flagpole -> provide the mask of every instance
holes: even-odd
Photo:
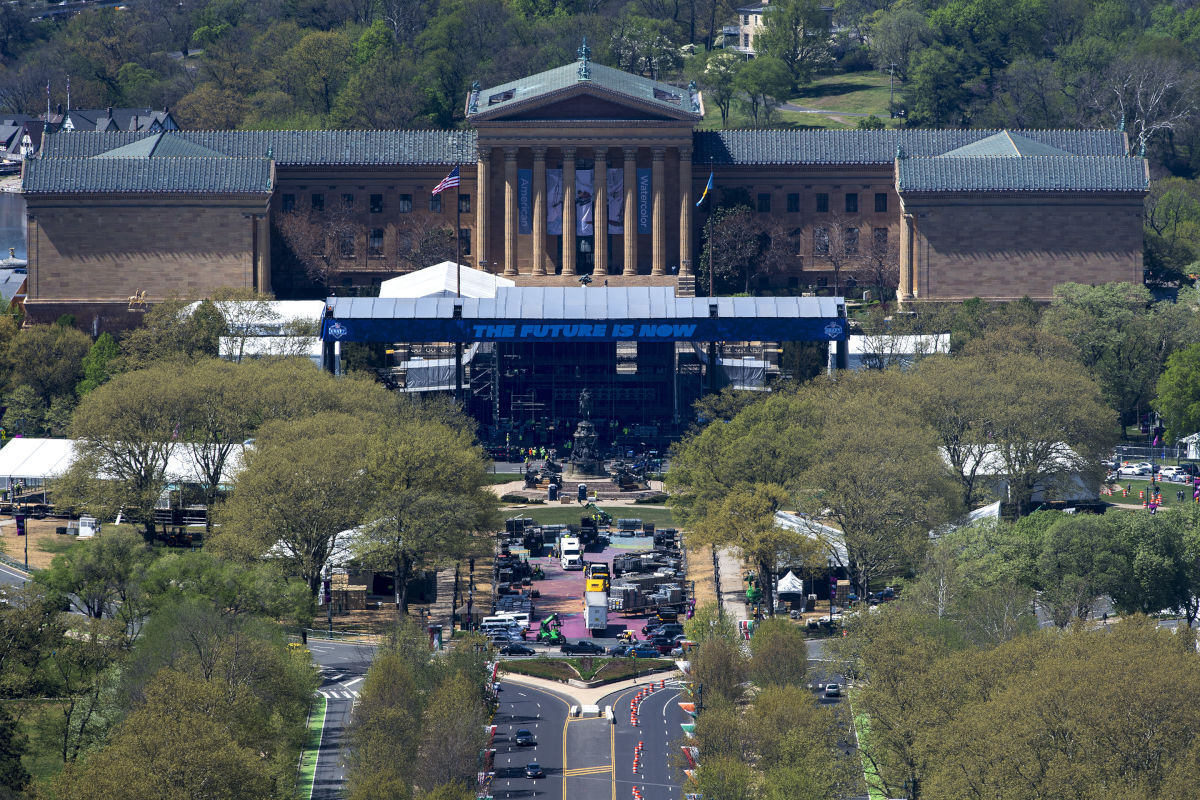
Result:
[[[455,169],[458,173],[458,181],[455,186],[456,223],[454,232],[456,247],[455,265],[456,269],[456,296],[459,300],[459,314],[461,314],[461,182],[461,134],[455,133]],[[460,338],[455,344],[455,399],[460,406],[463,402],[463,344]]]

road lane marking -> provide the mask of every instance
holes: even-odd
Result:
[[[600,766],[576,768],[563,771],[563,775],[567,777],[573,777],[585,775],[608,773],[612,771],[612,765]]]

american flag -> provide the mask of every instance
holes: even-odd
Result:
[[[431,192],[432,195],[436,195],[449,188],[455,188],[459,186],[460,180],[459,168],[457,165]]]

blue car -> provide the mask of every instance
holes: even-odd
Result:
[[[658,648],[652,645],[644,644],[640,644],[629,651],[629,656],[636,658],[659,658],[661,654]]]

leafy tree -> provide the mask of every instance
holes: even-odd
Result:
[[[1154,394],[1156,382],[1170,354],[1180,347],[1198,340],[1194,316],[1186,306],[1170,308],[1168,303],[1150,307],[1150,294],[1144,287],[1132,284],[1111,283],[1097,286],[1065,284],[1055,288],[1055,298],[1042,321],[1042,326],[1063,336],[1077,348],[1080,360],[1094,375],[1108,404],[1117,411],[1122,426],[1136,421],[1139,411],[1147,409]]]
[[[1200,344],[1194,344],[1172,354],[1167,361],[1165,370],[1158,379],[1154,406],[1159,413],[1170,437],[1176,440],[1200,429]]]
[[[23,330],[10,340],[4,354],[4,364],[8,371],[8,386],[15,387],[26,384],[47,407],[56,397],[71,395],[83,371],[83,361],[91,345],[89,338],[79,330],[54,324],[53,326],[34,326]]]
[[[923,559],[931,530],[954,516],[960,506],[939,452],[933,432],[901,412],[890,398],[898,397],[895,373],[864,373],[843,379],[825,400],[829,416],[821,434],[812,465],[803,477],[799,506],[817,518],[826,517],[842,531],[848,568],[861,597],[867,593],[872,580],[884,574],[910,569]]]
[[[40,719],[36,735],[43,748],[57,754],[64,764],[75,761],[102,740],[118,714],[114,702],[111,670],[119,659],[119,645],[123,638],[121,623],[110,620],[87,619],[73,624],[69,633],[57,642],[44,661],[42,672],[45,695],[56,698],[56,713],[45,715]]]
[[[826,13],[817,0],[785,0],[767,5],[763,15],[764,31],[756,36],[755,46],[760,56],[774,57],[782,62],[790,77],[792,89],[797,89],[810,81],[813,72],[829,61],[829,22]]]
[[[807,646],[803,631],[788,620],[780,618],[766,619],[756,625],[750,644],[752,656],[750,667],[751,680],[761,688],[777,686],[804,686],[807,669]]]
[[[336,97],[348,78],[353,44],[344,33],[336,31],[310,31],[282,56],[277,74],[281,79],[284,90],[304,103],[304,109],[318,115],[326,115],[331,111]]]
[[[119,350],[115,341],[109,333],[102,333],[82,360],[83,378],[76,386],[76,393],[81,397],[111,379],[114,372],[119,355]]]
[[[749,800],[753,795],[753,775],[749,766],[743,760],[725,758],[721,759],[706,760],[696,771],[689,782],[688,787],[704,797],[722,800]]]
[[[720,113],[722,126],[728,125],[729,112],[737,93],[737,78],[739,71],[744,63],[737,55],[723,51],[711,51],[706,54],[698,54],[687,62],[686,67],[704,91],[704,100],[716,106]]]
[[[764,771],[764,784],[769,796],[781,798],[790,790],[787,796],[796,800],[826,798],[839,795],[839,790],[848,788],[847,773],[841,761],[838,746],[839,728],[830,709],[818,705],[810,690],[802,684],[768,686],[756,696],[747,716],[746,727],[753,748],[758,755],[757,766]]]
[[[765,55],[745,63],[737,73],[734,82],[735,87],[744,94],[744,104],[748,110],[753,121],[757,125],[760,121],[765,124],[770,123],[775,107],[785,100],[791,87],[790,76],[786,64],[780,59],[769,55]]]
[[[907,113],[906,124],[943,127],[962,125],[970,95],[965,86],[972,76],[971,66],[964,55],[954,48],[936,44],[922,50],[911,59],[910,74],[904,93],[904,103]]]
[[[123,509],[143,526],[148,540],[155,535],[154,507],[168,483],[167,464],[179,434],[180,407],[159,395],[159,388],[176,378],[176,370],[165,365],[118,376],[84,396],[72,419],[70,431],[76,442],[74,460],[62,477],[51,483],[63,505],[89,510],[101,518],[113,518]]]
[[[736,547],[744,560],[756,566],[756,581],[766,603],[769,614],[774,615],[774,579],[779,561],[791,564],[797,563],[824,564],[825,552],[813,538],[775,525],[775,514],[788,499],[787,491],[777,484],[761,484],[754,487],[739,486],[730,491],[718,504],[710,508],[703,518],[688,533],[689,546]]]
[[[699,260],[698,281],[707,286],[709,264],[711,260],[717,292],[737,285],[749,294],[752,277],[757,270],[759,258],[769,244],[769,240],[760,224],[754,217],[748,206],[737,205],[730,207],[719,207],[712,212],[714,219],[704,227],[704,246]]]
[[[705,707],[723,702],[736,703],[742,696],[745,690],[743,684],[747,675],[747,662],[736,635],[732,637],[726,635],[712,636],[699,642],[697,647],[693,649],[691,659],[691,673],[694,685],[699,687],[701,701]]]
[[[811,396],[797,391],[780,391],[748,405],[729,421],[712,424],[686,437],[675,446],[665,483],[670,493],[669,503],[685,530],[690,530],[717,509],[731,491],[768,483],[788,487],[794,486],[798,476],[813,460],[816,441],[823,417],[821,409]]]
[[[681,62],[678,46],[674,43],[670,35],[670,23],[663,20],[627,13],[619,19],[611,38],[610,50],[617,68],[657,80],[665,73],[678,67]]]
[[[397,612],[403,617],[407,612],[407,583],[417,570],[477,552],[483,544],[478,535],[494,524],[495,496],[485,487],[485,460],[466,429],[436,421],[417,419],[398,424],[373,436],[366,455],[365,470],[370,477],[370,515],[354,547],[364,562],[392,569]]]
[[[4,596],[5,602],[0,605],[0,689],[7,697],[39,696],[46,687],[42,666],[45,660],[61,641],[65,632],[61,611],[62,599],[35,582],[29,582],[22,586],[5,587]]]
[[[1125,555],[1101,517],[1086,515],[1064,516],[1041,532],[1041,538],[1028,542],[1032,549],[1034,572],[1031,577],[1038,594],[1038,602],[1057,626],[1064,627],[1074,618],[1087,620],[1095,600],[1118,587]]]
[[[304,420],[270,422],[259,429],[254,448],[244,451],[244,469],[236,476],[230,498],[217,511],[217,530],[211,543],[220,552],[249,560],[267,556],[280,558],[288,573],[303,579],[314,597],[319,588],[323,571],[342,534],[363,521],[363,495],[367,491],[362,472],[365,466],[363,456],[369,444],[369,427],[363,420],[346,414],[326,413]]]
[[[916,9],[909,6],[899,6],[891,9],[877,11],[871,16],[869,24],[870,35],[869,46],[874,64],[881,71],[894,70],[894,75],[902,81],[907,79],[911,58],[931,41],[933,34],[926,17]]]
[[[49,569],[35,575],[35,580],[67,599],[78,612],[95,619],[108,618],[121,619],[133,637],[146,609],[141,583],[145,569],[157,556],[139,535],[127,530],[115,530],[89,542],[76,542],[65,551],[55,556]]]
[[[704,762],[726,760],[745,761],[750,754],[750,744],[745,725],[736,706],[722,695],[714,696],[706,683],[702,697],[704,704],[697,718],[695,732],[695,745],[699,750],[700,760]]]
[[[482,701],[478,687],[482,685],[483,669],[473,674],[458,673],[443,682],[429,697],[421,727],[422,743],[418,753],[418,784],[428,790],[447,784],[467,788],[474,783],[478,753],[487,745],[486,724],[489,718],[488,710]]]
[[[31,776],[21,761],[28,744],[28,738],[20,729],[17,723],[2,705],[0,707],[0,797],[4,797],[3,792],[18,792],[26,788],[30,781]],[[14,793],[9,797],[16,797]]]
[[[190,302],[181,298],[173,297],[154,305],[145,314],[142,325],[129,332],[121,341],[122,363],[119,371],[130,371],[148,367],[161,360],[184,361],[205,357],[216,357],[219,353],[219,340],[226,332],[225,320],[211,301],[205,300],[189,312]]]
[[[1074,482],[1081,481],[1086,485],[1097,485],[1103,473],[1102,460],[1109,452],[1115,437],[1111,425],[1111,412],[1101,399],[1099,390],[1084,371],[1074,363],[1015,354],[993,361],[993,380],[996,391],[991,395],[990,433],[994,456],[1007,482],[1009,499],[1023,508],[1028,507],[1036,493],[1043,492],[1049,496],[1068,491]]]

